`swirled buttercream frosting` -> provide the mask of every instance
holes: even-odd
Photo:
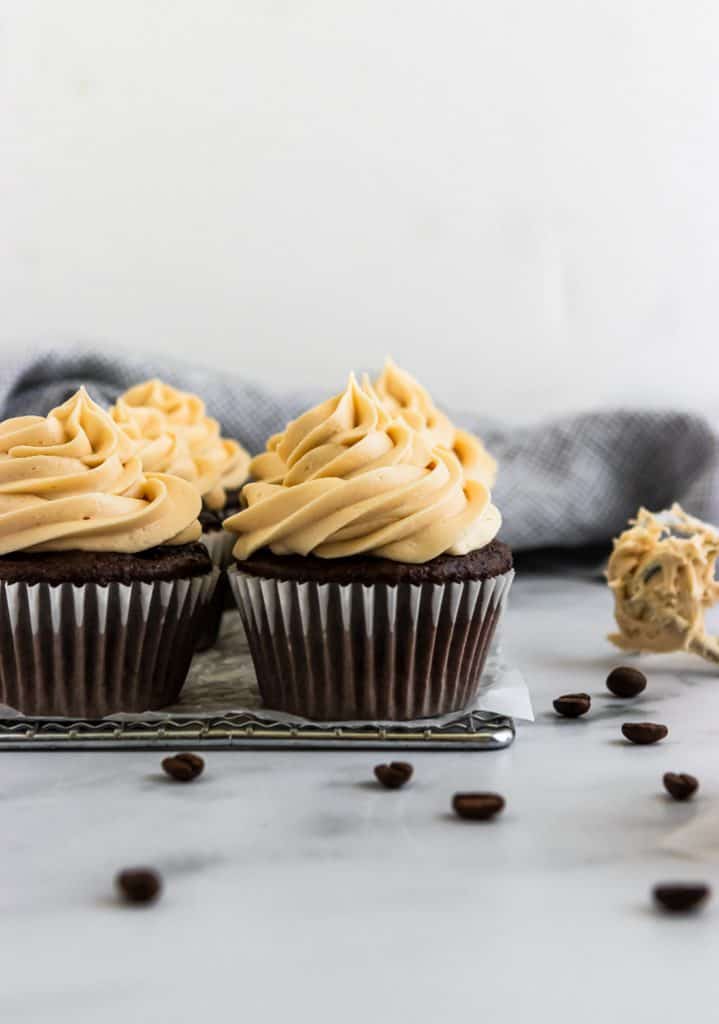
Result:
[[[497,464],[478,437],[455,426],[446,415],[436,408],[429,393],[408,373],[397,366],[391,359],[387,359],[384,369],[373,385],[378,397],[393,415],[400,416],[412,427],[425,435],[431,444],[449,448],[458,458],[466,476],[480,480],[491,487],[496,480]]]
[[[491,488],[496,480],[497,464],[478,437],[455,426],[446,415],[436,408],[428,392],[408,373],[388,359],[382,373],[373,384],[365,377],[362,384],[385,408],[392,417],[402,419],[414,430],[423,435],[430,445],[437,445],[448,449],[455,454],[466,477],[479,480]],[[283,444],[284,433],[279,433],[269,439],[264,452],[254,458],[250,465],[250,474],[257,479],[274,482],[282,478],[285,469],[280,454]]]
[[[352,375],[345,391],[301,415],[271,441],[267,451],[252,462],[251,473],[259,479],[243,487],[244,509],[224,522],[225,528],[238,535],[233,554],[240,560],[267,546],[276,554],[314,555],[327,558],[369,555],[410,563],[426,562],[443,553],[462,555],[487,545],[498,532],[502,520],[483,481],[467,478],[456,455],[450,449],[431,444],[425,432],[413,429],[403,417],[393,417],[366,380],[360,385]]]
[[[222,437],[218,421],[207,415],[204,402],[198,396],[175,388],[157,379],[153,379],[132,387],[121,396],[111,411],[111,415],[131,436],[140,442],[140,455],[144,468],[174,474],[193,484],[200,492],[206,505],[212,509],[223,508],[227,499],[226,490],[239,488],[248,477],[249,455],[237,441]]]
[[[12,552],[74,550],[135,553],[163,544],[179,545],[197,540],[201,533],[197,518],[202,504],[198,492],[185,481],[170,475],[144,471],[137,452],[138,446],[82,388],[75,395],[45,416],[23,416],[0,421],[0,555]]]

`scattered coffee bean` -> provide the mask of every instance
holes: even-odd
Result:
[[[639,723],[630,722],[622,724],[622,732],[626,739],[636,744],[643,745],[653,744],[665,738],[668,734],[669,730],[665,725],[647,722]]]
[[[591,697],[585,693],[575,693],[561,696],[553,701],[553,707],[560,715],[570,718],[576,718],[582,716],[590,710],[591,704]]]
[[[699,787],[699,782],[696,777],[686,773],[682,773],[666,772],[663,777],[663,784],[668,793],[676,800],[683,801],[692,797]]]
[[[616,696],[627,699],[635,697],[645,689],[647,684],[646,676],[639,669],[623,666],[613,669],[609,674],[606,681],[607,688]]]
[[[663,909],[673,912],[688,912],[697,909],[708,900],[711,891],[708,885],[700,883],[692,883],[686,884],[678,883],[676,884],[664,884],[655,886],[653,891],[654,899]]]
[[[413,773],[413,766],[406,762],[392,762],[388,764],[382,764],[375,766],[374,773],[378,781],[387,788],[392,789],[396,789],[401,787],[407,783],[411,778]]]
[[[162,887],[162,882],[158,873],[152,869],[146,868],[137,868],[122,870],[116,877],[116,884],[121,894],[126,901],[132,903],[151,903],[158,897]]]
[[[505,803],[504,798],[498,794],[485,792],[456,793],[453,798],[453,809],[459,817],[470,820],[488,820],[503,810]]]
[[[204,769],[204,760],[199,756],[193,753],[183,752],[166,758],[162,762],[162,767],[167,774],[175,780],[184,782],[191,781],[198,777]]]

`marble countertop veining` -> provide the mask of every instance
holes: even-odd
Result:
[[[532,689],[538,721],[520,725],[514,746],[497,753],[411,752],[416,778],[404,791],[383,791],[371,779],[378,752],[209,752],[205,776],[186,786],[160,775],[158,753],[4,753],[0,759],[0,803],[3,835],[0,880],[0,1020],[60,1024],[217,1021],[446,1021],[455,1016],[501,1022],[710,1021],[719,990],[719,862],[683,859],[660,849],[669,832],[719,804],[719,678],[714,667],[680,656],[642,660],[651,684],[637,702],[620,702],[603,688],[608,669],[623,660],[603,638],[612,620],[607,589],[589,580],[529,575],[515,584],[504,632],[506,655],[523,670]],[[662,917],[651,908],[650,886],[665,879],[702,879],[714,884],[715,902],[691,919]],[[119,867],[154,864],[166,880],[162,901],[149,909],[117,905],[111,881]],[[507,797],[506,813],[489,825],[460,822],[449,813],[452,793],[470,788],[497,790]],[[629,719],[662,721],[671,727],[670,738],[655,747],[635,748],[621,740],[620,724]],[[662,794],[661,777],[666,769],[699,775],[703,787],[694,802],[679,805]],[[553,696],[583,689],[595,696],[588,719],[560,721],[550,708]]]

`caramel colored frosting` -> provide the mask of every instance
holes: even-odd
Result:
[[[451,450],[458,459],[466,477],[479,480],[491,488],[496,480],[497,464],[478,438],[470,433],[455,427],[446,415],[435,407],[427,391],[408,373],[402,370],[388,358],[382,373],[372,385],[365,376],[361,386],[379,401],[393,418],[400,418],[414,430],[422,434],[431,446],[437,445]],[[270,437],[264,452],[254,458],[250,465],[250,474],[257,479],[275,482],[284,477],[285,467],[279,453],[283,444],[284,432]]]
[[[136,445],[101,407],[97,406],[82,387],[73,397],[44,417],[26,416],[0,421],[0,552],[76,550],[133,553],[164,544],[180,545],[197,540],[201,531],[197,518],[202,504],[196,491],[183,480],[168,475],[144,472]]]
[[[628,529],[615,539],[606,577],[615,597],[615,615],[619,631],[608,638],[624,650],[664,652],[688,649],[714,661],[719,660],[719,643],[705,633],[704,612],[719,599],[719,585],[714,579],[715,565],[719,549],[719,533],[711,526],[686,514],[676,503],[669,511],[655,515],[642,507]]]
[[[436,408],[429,394],[410,374],[396,366],[391,359],[387,359],[383,371],[374,383],[374,390],[393,416],[400,416],[414,429],[425,434],[431,444],[449,448],[458,457],[466,477],[480,480],[491,488],[496,480],[497,463],[485,448],[479,438],[454,426],[448,417]]]
[[[239,488],[248,477],[249,455],[236,440],[221,437],[219,423],[206,414],[205,404],[198,396],[177,389],[154,378],[126,390],[111,411],[112,416],[133,437],[141,441],[140,454],[144,468],[158,470],[180,476],[198,489],[206,505],[212,509],[221,509],[227,501],[226,490]]]
[[[269,443],[267,451],[253,461],[249,470],[258,479],[242,489],[247,508],[226,520],[224,526],[238,536],[233,555],[242,560],[264,546],[279,554],[315,555],[326,558],[369,555],[410,563],[423,563],[443,553],[462,555],[487,545],[497,533],[502,522],[485,483],[466,477],[454,452],[431,443],[425,432],[413,429],[403,417],[393,417],[365,380],[361,386],[352,375],[345,391],[301,415]]]

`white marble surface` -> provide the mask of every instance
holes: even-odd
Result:
[[[411,753],[417,775],[410,789],[384,792],[371,782],[376,752],[221,752],[208,754],[206,776],[186,787],[159,776],[159,756],[151,753],[4,753],[0,758],[2,825],[0,1019],[4,1022],[235,1021],[446,1021],[454,1016],[499,1022],[711,1021],[719,988],[719,862],[673,856],[660,848],[670,832],[719,804],[719,679],[714,668],[680,657],[649,660],[650,688],[633,706],[617,701],[603,689],[607,670],[621,660],[602,638],[610,624],[609,594],[595,582],[534,576],[517,580],[504,633],[508,656],[524,670],[535,696],[537,724],[521,725],[513,748],[499,753]],[[652,911],[649,896],[652,883],[667,879],[707,879],[717,890],[715,903],[695,919],[669,919]],[[164,898],[153,908],[125,908],[115,903],[111,879],[118,868],[139,863],[155,864],[167,880]],[[460,823],[448,812],[453,791],[469,788],[496,789],[507,796],[507,812],[491,825]],[[664,721],[672,729],[668,740],[653,748],[630,747],[620,737],[620,723],[627,719]],[[702,779],[701,793],[689,806],[673,803],[661,794],[664,770],[691,771]],[[551,697],[580,689],[596,695],[590,720],[560,721],[551,711]]]

